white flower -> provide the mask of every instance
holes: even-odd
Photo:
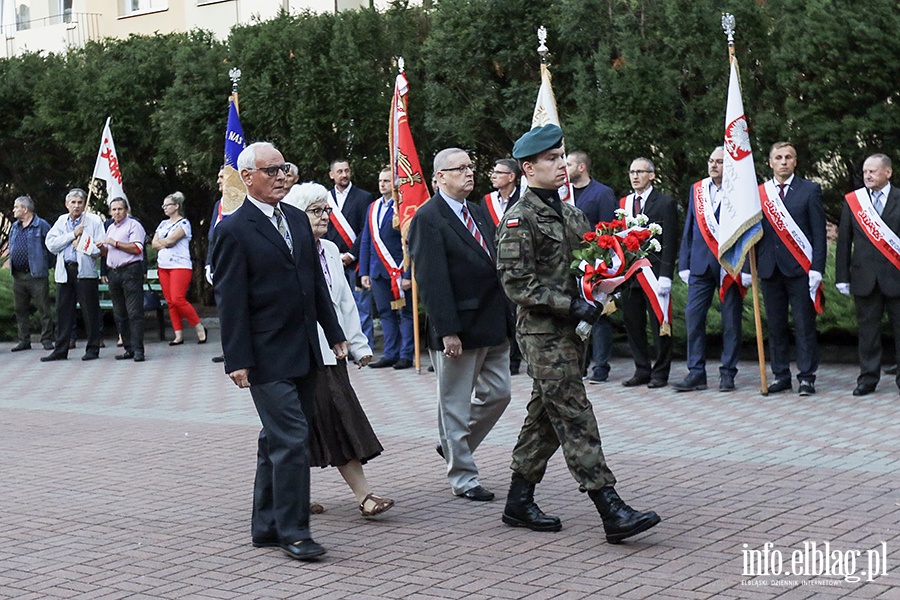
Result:
[[[655,252],[660,252],[661,250],[661,246],[660,242],[656,239],[651,239],[649,242],[649,247],[650,251]]]
[[[649,229],[653,235],[661,235],[662,231],[662,228],[659,224],[655,223],[650,223],[649,225]]]
[[[643,226],[647,224],[649,222],[649,218],[644,214],[641,214],[636,217],[637,222],[639,226]]]
[[[621,219],[625,217],[627,213],[624,209],[620,208],[615,210],[615,213],[614,213],[617,218],[617,219]]]
[[[638,226],[638,222],[636,218],[630,217],[626,217],[625,220],[626,230]]]

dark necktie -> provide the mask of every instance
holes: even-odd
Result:
[[[277,229],[285,241],[291,253],[293,250],[292,239],[289,231],[284,221],[283,214],[279,206],[274,206],[274,214],[276,221]]]
[[[782,184],[778,184],[779,188],[779,196],[782,201],[784,200],[788,186],[788,184],[784,183]]]
[[[469,231],[477,241],[488,254],[490,257],[490,251],[468,210],[464,204],[462,210],[462,215],[465,223]]]
[[[637,216],[637,215],[641,214],[642,204],[641,206],[642,198],[640,195],[635,195],[633,202],[633,216]]]

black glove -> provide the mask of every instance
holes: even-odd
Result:
[[[602,312],[597,306],[592,305],[580,297],[576,297],[571,302],[569,311],[571,316],[579,320],[583,320],[591,324],[595,324],[600,317]]]

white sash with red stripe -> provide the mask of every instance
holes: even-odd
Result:
[[[866,188],[861,188],[844,196],[851,209],[852,214],[869,240],[882,254],[892,264],[900,270],[900,237],[887,226],[873,205]]]
[[[330,221],[344,241],[348,248],[352,247],[358,236],[339,208],[333,195],[330,192],[326,197],[328,203],[332,211],[330,217]]]
[[[696,220],[702,236],[713,256],[718,257],[718,230],[719,226],[709,193],[709,185],[712,179],[708,177],[695,183],[692,190]],[[724,298],[728,288],[733,285],[737,285],[742,298],[745,296],[747,289],[741,284],[740,277],[732,277],[724,268],[720,268],[720,283],[719,290],[720,300],[724,302]]]
[[[779,238],[804,271],[808,274],[812,266],[812,246],[809,240],[786,208],[780,197],[773,179],[758,187],[761,200],[763,212]],[[810,291],[810,296],[817,312],[821,314],[824,309],[824,294],[821,282],[815,290]]]
[[[374,248],[382,264],[390,276],[392,293],[394,300],[392,303],[392,309],[397,309],[402,308],[405,304],[405,295],[400,282],[404,270],[399,266],[387,247],[381,236],[378,220],[376,208],[382,201],[379,200],[370,204],[368,215],[368,220]]]
[[[671,301],[671,294],[661,295],[659,289],[659,282],[648,261],[647,265],[641,267],[636,276],[641,286],[660,325],[660,335],[671,335],[671,316],[672,312]]]
[[[484,204],[488,211],[495,227],[499,225],[499,222],[504,212],[500,198],[499,191],[494,191],[484,196]]]

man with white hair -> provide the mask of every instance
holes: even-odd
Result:
[[[105,238],[103,222],[99,216],[86,211],[87,192],[79,188],[73,188],[67,193],[65,203],[69,213],[60,216],[47,235],[45,244],[49,251],[57,256],[54,279],[57,284],[57,326],[55,347],[52,353],[40,359],[45,362],[67,359],[70,339],[76,317],[76,305],[80,306],[88,338],[83,361],[99,359],[99,351],[102,340],[101,325],[101,313],[99,303],[99,273],[97,262],[101,252],[96,242]]]
[[[338,359],[347,356],[347,343],[336,316],[317,253],[308,217],[301,211],[280,201],[285,197],[284,181],[289,169],[281,153],[271,143],[258,142],[245,147],[236,164],[248,193],[240,208],[218,225],[213,253],[214,283],[220,320],[226,373],[239,388],[249,388],[263,427],[258,439],[258,455],[251,529],[252,542],[255,547],[280,547],[287,556],[299,560],[314,560],[327,551],[312,539],[309,524],[310,484],[309,423],[316,386],[316,369],[324,365],[316,326],[319,322]]]

